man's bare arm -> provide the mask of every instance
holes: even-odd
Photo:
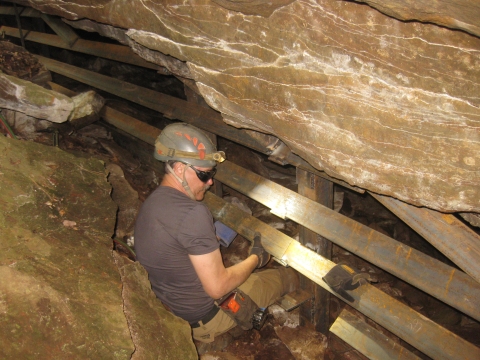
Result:
[[[223,263],[220,250],[218,249],[208,254],[200,255],[189,255],[191,261],[206,293],[214,299],[218,299],[243,283],[249,276],[258,264],[258,255],[251,255],[243,261],[226,269]]]

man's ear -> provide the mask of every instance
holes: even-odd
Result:
[[[186,165],[180,162],[175,162],[173,168],[174,171],[178,176],[182,175],[183,171],[183,169]]]

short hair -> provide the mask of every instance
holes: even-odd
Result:
[[[178,162],[177,160],[168,160],[165,164],[165,173],[171,173],[167,165],[169,165],[173,170],[174,164]]]

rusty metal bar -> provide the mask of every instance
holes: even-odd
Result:
[[[127,46],[107,44],[78,39],[74,46],[70,47],[65,44],[59,37],[54,35],[30,31],[26,40],[52,46],[71,50],[95,56],[101,57],[152,69],[159,70],[159,66],[144,60],[135,53]],[[328,180],[360,193],[364,193],[363,189],[351,185],[341,180],[332,178],[324,172],[314,168],[301,158],[288,151],[285,155],[283,164],[290,164],[308,171]],[[271,151],[266,149],[264,145],[253,147],[251,141],[247,143],[232,139],[230,139],[265,154],[270,155]],[[6,35],[19,38],[18,29],[2,26],[0,31],[4,31]],[[0,13],[10,14],[10,10],[0,6]],[[29,16],[40,16],[40,13],[33,13]],[[31,8],[25,8],[24,12],[28,11]],[[186,119],[179,119],[188,122],[190,121]],[[194,124],[201,128],[201,124]],[[221,124],[226,125],[223,120]],[[223,133],[222,137],[227,137]],[[68,74],[63,75],[68,76]]]
[[[104,121],[151,145],[154,145],[156,137],[160,134],[161,130],[130,116],[105,105],[101,110],[100,115]],[[57,84],[49,81],[49,86],[55,91],[70,97],[77,95],[78,94]]]
[[[202,129],[238,143],[269,156],[272,152],[266,144],[253,137],[246,131],[227,125],[223,120],[221,114],[212,109],[163,94],[132,84],[69,65],[53,60],[38,56],[39,60],[50,70],[118,96],[159,112],[169,118],[181,120],[196,126]],[[351,186],[343,181],[332,178],[323,172],[315,169],[299,157],[289,152],[287,158],[290,164],[300,167],[330,181],[334,182],[355,191],[363,193],[363,189]]]
[[[21,40],[22,47],[25,49],[25,44],[24,37],[23,33],[20,19],[19,10],[16,4],[14,2],[14,6],[15,16],[18,28],[20,40]]]
[[[361,194],[365,193],[365,190],[356,186],[353,186],[342,180],[334,178],[328,175],[324,171],[320,171],[316,169],[307,162],[298,156],[289,151],[288,155],[285,158],[285,164],[289,164],[307,171],[325,179]]]
[[[63,22],[57,17],[56,17],[43,13],[41,15],[42,20],[45,21],[54,32],[67,44],[70,49],[79,38],[79,37],[74,30]]]
[[[154,145],[156,139],[162,130],[149,125],[119,111],[105,105],[100,114],[103,119],[107,122],[115,126],[149,144]],[[136,119],[136,122],[132,121]]]
[[[223,122],[221,114],[211,109],[145,88],[113,78],[43,57],[37,56],[39,59],[49,70],[60,74],[131,101],[159,112],[171,119],[176,119],[184,121],[210,132],[244,145],[255,150],[265,153],[267,150],[262,143],[250,136],[243,130],[239,130]]]
[[[314,174],[327,180],[333,182],[349,189],[364,194],[365,190],[355,186],[352,186],[346,182],[342,180],[331,177],[323,171],[316,169],[307,162],[300,157],[292,153],[290,149],[283,143],[280,143],[272,152],[269,156],[269,160],[277,163],[283,165],[289,164]]]
[[[217,179],[227,185],[239,191],[270,208],[283,217],[287,217],[348,250],[450,305],[475,319],[480,320],[480,285],[469,276],[422,253],[369,228],[281,186],[237,166],[225,160],[218,168]],[[115,110],[108,112],[111,124],[137,137],[148,136],[143,140],[153,145],[154,141],[160,130],[129,117],[123,115],[115,116]]]
[[[459,360],[480,358],[480,349],[398,301],[371,285],[367,284],[349,292],[355,300],[350,305],[427,355],[434,359]],[[298,242],[284,234],[210,193],[207,193],[204,202],[212,212],[214,218],[219,220],[252,242],[255,230],[262,234],[262,243],[267,251],[276,257],[286,262],[292,267],[334,295],[343,299],[335,293],[323,282],[322,277],[336,264],[303,246]],[[234,173],[229,176],[239,176]]]
[[[420,360],[421,358],[417,356],[398,343],[384,335],[359,317],[344,309],[329,330],[371,360]]]
[[[426,208],[420,208],[407,204],[395,199],[381,195],[370,194],[401,219],[460,268],[480,283],[480,236],[478,235],[454,216],[450,214],[445,214]]]
[[[352,292],[355,301],[352,306],[426,354],[436,359],[461,359],[480,355],[480,350],[476,347],[411,309],[370,285],[366,285]],[[269,253],[287,263],[295,269],[336,296],[321,278],[333,267],[334,263],[306,248],[284,234],[242,211],[212,194],[207,193],[204,201],[210,209],[215,217],[248,239],[252,240],[256,230],[262,233],[263,244]],[[136,131],[141,128],[138,132],[145,132],[150,135],[141,136],[143,140],[153,145],[153,141],[161,130],[131,118],[132,124],[114,121],[114,125],[127,132],[134,126]],[[239,175],[231,173],[232,178]],[[60,86],[55,90],[63,90]]]
[[[219,181],[270,208],[272,212],[284,218],[288,218],[326,238],[340,246],[372,263],[468,315],[480,321],[480,284],[464,273],[374,230],[321,205],[275,183],[238,166],[230,162],[225,162],[218,165],[218,171],[216,177]]]
[[[30,31],[24,40],[70,50],[95,56],[113,60],[155,70],[159,70],[160,66],[149,62],[145,60],[132,51],[128,46],[96,42],[80,39],[77,40],[71,48],[67,43],[66,43],[57,35],[42,33],[40,32]],[[18,29],[10,27],[2,26],[0,31],[5,31],[5,35],[13,37],[19,37]]]
[[[474,318],[480,321],[480,285],[469,276],[422,253],[354,221],[323,206],[233,164],[227,161],[218,166],[217,179],[222,182],[270,208],[283,217],[287,217],[302,225],[398,277],[406,281]],[[160,130],[125,115],[112,109],[105,109],[106,120],[113,125],[143,140],[152,145]]]
[[[26,7],[18,7],[19,15],[22,17],[30,17],[39,18],[41,14],[38,10],[32,8]],[[0,6],[0,15],[15,15],[15,11],[14,7],[4,6]]]

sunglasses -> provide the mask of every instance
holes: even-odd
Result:
[[[195,172],[199,180],[205,183],[207,182],[215,176],[217,170],[214,168],[211,170],[207,171],[203,171],[199,170],[194,167],[190,165],[189,167],[193,169]]]

